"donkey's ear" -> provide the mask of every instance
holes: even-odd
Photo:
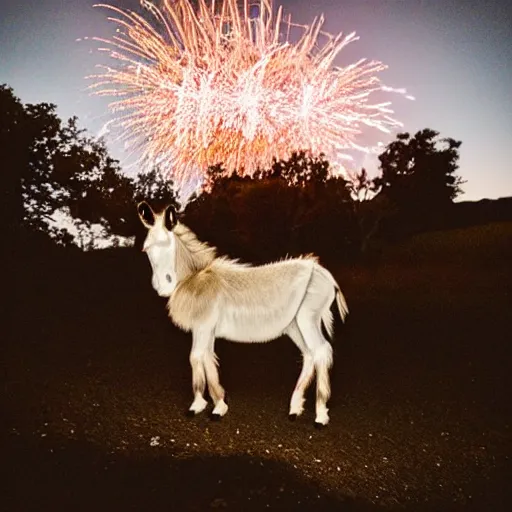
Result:
[[[164,224],[167,230],[171,231],[175,226],[177,222],[177,214],[173,206],[169,205],[165,210],[164,215]]]
[[[145,227],[149,229],[154,225],[155,221],[155,217],[153,211],[147,202],[143,201],[138,204],[137,209],[139,217],[142,223]]]

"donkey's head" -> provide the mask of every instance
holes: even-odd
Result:
[[[152,286],[161,297],[169,297],[174,290],[177,284],[177,278],[175,268],[175,254],[176,242],[175,235],[172,231],[177,221],[176,213],[173,207],[169,206],[159,213],[155,213],[146,201],[139,203],[137,208],[140,220],[148,231],[142,250],[147,253],[153,271],[152,282]]]

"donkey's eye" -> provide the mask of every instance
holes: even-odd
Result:
[[[167,281],[170,283],[172,282],[172,279],[170,275],[169,274],[165,274],[167,275],[165,276]]]

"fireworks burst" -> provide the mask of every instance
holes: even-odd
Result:
[[[120,128],[126,146],[140,153],[146,164],[155,165],[170,175],[178,186],[183,187],[201,178],[209,166],[222,163],[228,172],[252,175],[259,168],[268,168],[274,158],[285,159],[294,151],[304,150],[313,155],[324,153],[331,163],[350,158],[350,150],[369,151],[355,142],[363,129],[368,126],[386,132],[400,124],[391,117],[390,103],[370,103],[369,96],[378,91],[388,92],[392,89],[381,84],[377,74],[387,68],[383,63],[363,59],[345,67],[334,67],[333,62],[344,46],[357,39],[356,34],[334,36],[322,31],[323,17],[316,18],[310,26],[293,25],[290,18],[283,19],[282,7],[274,13],[272,0],[258,0],[257,4],[244,0],[197,0],[195,8],[186,0],[164,0],[161,9],[144,0],[143,5],[156,20],[153,26],[139,14],[102,4],[119,16],[109,19],[118,25],[117,34],[110,40],[94,38],[108,45],[104,50],[116,61],[116,67],[103,67],[103,73],[94,76],[93,88],[97,94],[116,97],[110,108],[116,117],[111,124]],[[301,31],[297,42],[291,42],[291,31]]]

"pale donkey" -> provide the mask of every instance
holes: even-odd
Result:
[[[332,346],[325,338],[321,329],[322,322],[330,338],[333,334],[333,317],[330,308],[335,298],[342,321],[347,316],[348,308],[344,296],[330,272],[320,265],[316,257],[310,255],[258,266],[253,266],[223,257],[217,257],[215,248],[198,240],[194,233],[178,220],[174,209],[169,206],[157,214],[146,201],[138,204],[138,214],[143,224],[148,230],[142,249],[147,253],[152,269],[152,286],[160,296],[168,298],[168,312],[171,319],[177,326],[192,334],[192,346],[190,354],[194,399],[188,411],[194,415],[203,411],[207,405],[204,395],[206,384],[214,405],[211,417],[221,418],[228,412],[224,390],[220,383],[214,346],[215,339],[219,337],[238,342],[266,342],[287,334],[302,352],[303,366],[291,398],[289,413],[291,420],[302,414],[305,400],[304,395],[316,372],[317,384],[315,425],[324,427],[329,421],[327,402],[330,396],[329,371],[333,362]]]

